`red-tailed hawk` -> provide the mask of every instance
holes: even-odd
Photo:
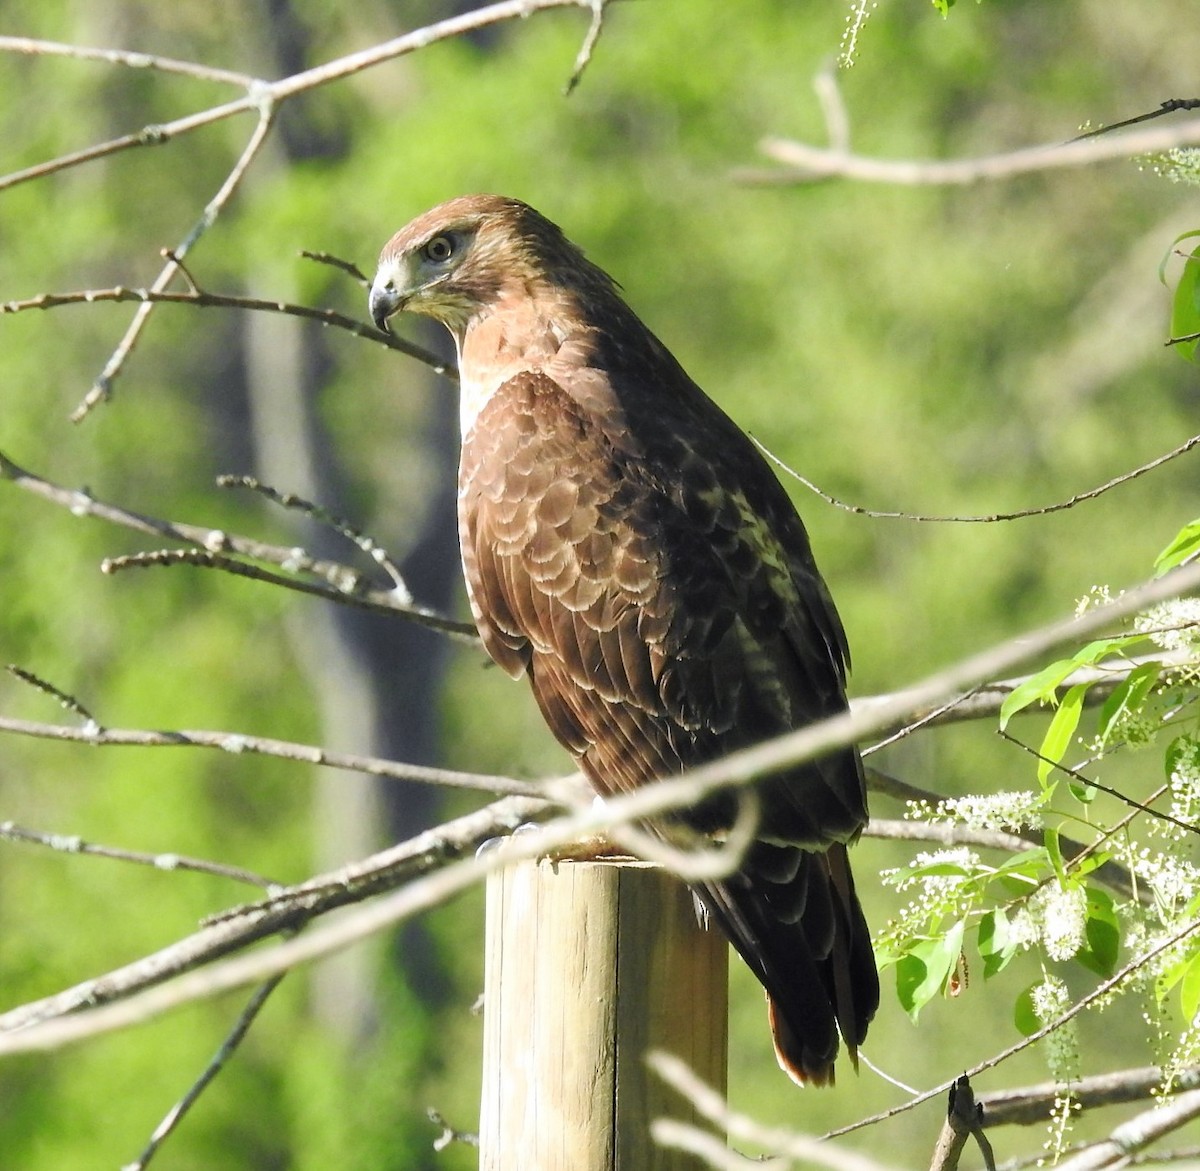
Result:
[[[752,443],[702,391],[626,304],[613,281],[535,209],[514,199],[478,194],[444,202],[408,224],[384,247],[370,295],[370,313],[380,329],[401,309],[432,316],[449,328],[457,346],[461,387],[460,539],[472,611],[488,653],[513,677],[527,676],[547,724],[602,796],[624,792],[845,710],[846,638],[793,504]],[[696,884],[695,892],[766,989],[776,1052],[781,1065],[798,1083],[831,1083],[839,1030],[853,1058],[879,1001],[878,976],[845,851],[866,823],[865,787],[858,752],[848,748],[762,782],[759,834],[738,872],[718,882]],[[729,827],[738,799],[726,794],[678,817],[703,833]]]

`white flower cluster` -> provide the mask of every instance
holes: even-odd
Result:
[[[1168,651],[1186,651],[1200,649],[1200,598],[1179,598],[1157,604],[1135,618],[1134,627],[1137,632],[1144,634],[1157,646]]]
[[[1044,1042],[1046,1055],[1051,1072],[1057,1080],[1068,1081],[1077,1076],[1079,1060],[1078,1042],[1074,1018],[1045,1037]],[[1033,987],[1029,992],[1033,1011],[1040,1024],[1044,1026],[1055,1020],[1070,1008],[1071,998],[1065,982],[1053,975],[1045,974],[1042,983]]]
[[[1200,871],[1193,864],[1169,854],[1153,853],[1144,848],[1131,858],[1130,867],[1138,878],[1148,883],[1155,897],[1155,902],[1160,918],[1164,925],[1171,926],[1186,909],[1188,904],[1200,887]]]
[[[1042,942],[1047,955],[1054,960],[1069,960],[1080,950],[1085,940],[1087,912],[1087,896],[1082,886],[1075,884],[1064,886],[1057,880],[1043,887],[1032,900],[1040,905],[1042,922]]]
[[[1150,169],[1156,174],[1173,182],[1200,185],[1200,151],[1193,147],[1175,147],[1152,157],[1153,161]]]
[[[1106,605],[1113,601],[1110,589],[1107,585],[1098,585],[1092,587],[1088,593],[1077,599],[1075,610],[1076,616],[1080,616],[1096,606]]]
[[[839,66],[844,69],[850,68],[855,63],[859,37],[864,24],[877,7],[877,0],[852,0],[850,12],[846,20],[846,28],[843,33],[838,61]]]
[[[1022,947],[1027,948],[1040,941],[1049,959],[1056,960],[1069,960],[1080,950],[1085,940],[1087,912],[1087,898],[1085,890],[1081,886],[1073,884],[1064,886],[1055,880],[1042,887],[1030,898],[1012,920],[1010,937]]]
[[[1041,827],[1043,796],[1031,791],[1002,791],[994,794],[973,794],[945,799],[932,806],[925,802],[910,802],[906,817],[926,819],[934,823],[958,822],[971,829],[1016,833],[1027,828]]]
[[[978,867],[980,859],[974,851],[966,847],[956,847],[929,852],[921,852],[915,855],[911,863],[903,867],[888,869],[881,872],[881,881],[901,892],[920,886],[926,895],[940,902],[945,899],[953,899]],[[923,874],[917,872],[931,866],[953,866],[968,872],[964,874],[949,873]]]
[[[877,944],[891,940],[897,941],[928,930],[929,924],[951,915],[960,917],[975,898],[971,884],[980,864],[979,856],[965,847],[918,853],[908,865],[898,868],[885,869],[880,876],[883,883],[899,891],[916,890],[915,897],[888,922],[878,937]],[[931,866],[952,868],[960,873],[918,873]]]
[[[1200,820],[1200,742],[1190,738],[1182,743],[1169,778],[1171,797],[1170,813],[1172,817],[1189,825],[1196,825]],[[1188,832],[1181,826],[1159,821],[1154,826],[1173,840],[1182,841]]]

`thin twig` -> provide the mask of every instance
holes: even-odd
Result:
[[[1160,103],[1159,107],[1151,111],[1094,129],[1077,135],[1069,141],[1075,142],[1097,137],[1183,110],[1193,110],[1200,109],[1200,99],[1169,99]]]
[[[209,66],[148,53],[96,48],[21,37],[0,36],[0,51],[19,53],[34,56],[60,56],[89,61],[98,61],[136,69],[151,70],[188,76],[200,80],[224,83],[248,89],[262,83],[259,79],[243,74]]]
[[[971,830],[956,823],[931,823],[927,821],[891,821],[872,818],[864,832],[866,836],[904,840],[929,840],[949,845],[970,844],[1016,852],[1021,849],[1043,847],[1045,837],[1034,829],[1013,834],[996,831]],[[943,799],[944,795],[914,786],[873,768],[866,768],[869,791],[883,793],[904,801],[919,802],[935,808]],[[1143,883],[1140,889],[1129,870],[1110,859],[1101,863],[1090,875],[1127,898],[1148,902],[1153,898]],[[1134,810],[1115,825],[1101,833],[1089,844],[1080,843],[1068,836],[1060,835],[1059,844],[1068,869],[1080,866],[1084,861],[1124,828],[1138,811]],[[1149,798],[1147,804],[1152,804],[1168,790],[1164,784]]]
[[[0,480],[4,479],[80,517],[94,517],[132,530],[183,542],[211,553],[231,553],[274,564],[292,573],[306,573],[326,583],[328,588],[316,591],[321,597],[387,613],[393,613],[478,645],[478,637],[473,625],[451,619],[425,607],[404,605],[393,591],[376,589],[366,584],[358,571],[336,562],[311,557],[303,548],[276,546],[218,529],[165,520],[99,501],[84,490],[67,489],[20,467],[0,452]],[[282,578],[280,583],[296,589],[304,585],[294,578]]]
[[[360,270],[356,264],[323,251],[300,250],[299,254],[302,258],[333,267],[349,275],[363,288],[369,288],[372,280]]]
[[[697,1157],[703,1163],[697,1164],[695,1160],[688,1160],[688,1166],[702,1165],[717,1171],[787,1171],[794,1166],[790,1159],[779,1157],[752,1158],[730,1148],[722,1137],[676,1118],[658,1117],[650,1123],[650,1133],[656,1145]]]
[[[99,727],[97,722],[91,713],[78,699],[31,672],[14,664],[8,664],[5,669],[17,678],[58,701],[61,707],[77,716],[87,725]]]
[[[427,1106],[426,1116],[433,1124],[441,1128],[441,1134],[433,1140],[432,1144],[434,1151],[439,1153],[453,1143],[457,1142],[477,1148],[480,1144],[479,1134],[472,1132],[462,1131],[451,1126],[437,1109]]]
[[[175,1130],[186,1114],[227,1063],[246,1036],[251,1026],[268,999],[286,975],[282,973],[265,980],[253,993],[221,1045],[191,1087],[163,1118],[152,1134],[146,1146],[136,1160],[125,1167],[121,1171],[143,1171],[169,1135]]]
[[[1170,824],[1190,834],[1200,834],[1200,826],[1182,820],[1168,813],[1156,810],[1132,797],[1099,781],[1084,774],[1078,769],[1048,757],[1003,729],[997,729],[997,734],[1040,762],[1050,766],[1082,784],[1096,789],[1116,799],[1136,811]]]
[[[848,113],[838,81],[836,63],[830,60],[814,75],[813,86],[824,120],[831,150],[848,151],[850,142],[850,125]]]
[[[864,758],[884,749],[924,728],[947,722],[946,718],[953,713],[962,711],[967,703],[980,689],[973,689],[968,692],[950,699],[916,718],[882,739],[864,748],[862,754]]]
[[[177,730],[165,731],[71,726],[43,723],[0,716],[0,732],[88,745],[92,747],[133,746],[148,748],[199,747],[239,754],[270,756],[323,767],[353,771],[386,779],[408,781],[497,794],[539,796],[545,792],[545,787],[500,776],[494,776],[393,761],[272,738],[209,730]]]
[[[385,334],[362,320],[347,316],[333,309],[323,309],[277,300],[216,293],[194,289],[179,291],[138,287],[115,286],[107,288],[40,294],[34,297],[0,302],[0,315],[35,310],[52,310],[63,306],[115,302],[188,304],[198,308],[223,308],[243,311],[276,313],[298,317],[344,330],[354,335],[382,345],[420,361],[436,373],[452,380],[457,380],[457,372],[431,351],[390,333]]]
[[[0,189],[130,148],[161,144],[188,133],[247,112],[259,113],[265,104],[277,104],[318,87],[355,74],[442,41],[506,21],[526,18],[536,12],[562,8],[591,8],[591,0],[506,0],[444,20],[274,82],[251,80],[246,96],[161,124],[146,126],[142,130],[1,178]]]
[[[994,523],[1047,515],[1072,508],[1080,503],[1094,499],[1123,484],[1131,481],[1185,454],[1200,444],[1200,434],[1193,436],[1172,450],[1149,461],[1130,471],[1117,476],[1095,488],[1075,494],[1067,499],[1048,505],[1007,512],[973,515],[933,515],[896,511],[876,510],[845,502],[822,489],[771,452],[757,439],[750,437],[763,455],[789,476],[796,480],[827,503],[850,513],[881,519],[897,519],[925,523]]]
[[[1157,1106],[1122,1123],[1113,1130],[1109,1138],[1086,1152],[1059,1164],[1060,1171],[1099,1171],[1110,1168],[1115,1169],[1129,1166],[1133,1156],[1164,1136],[1175,1131],[1200,1117],[1200,1090],[1191,1090],[1169,1104]]]
[[[368,609],[412,613],[411,600],[407,593],[395,592],[399,605],[394,608],[361,597],[363,582],[361,575],[349,568],[343,576],[343,585],[334,586],[310,582],[276,573],[222,554],[199,549],[162,549],[108,558],[101,562],[101,571],[109,576],[129,569],[185,565],[198,568],[209,568],[329,600],[342,601]],[[470,634],[464,624],[450,621],[444,627],[441,619],[423,620],[420,624],[458,634]]]
[[[730,1108],[724,1096],[705,1082],[677,1055],[661,1050],[652,1050],[646,1059],[653,1072],[685,1098],[701,1117],[728,1135],[734,1142],[754,1144],[774,1155],[802,1159],[808,1164],[827,1168],[831,1171],[886,1171],[885,1165],[859,1153],[831,1146],[814,1136],[803,1135],[781,1128],[766,1126]]]
[[[151,291],[157,293],[164,291],[180,270],[181,263],[195,244],[218,217],[225,205],[235,192],[249,166],[264,145],[274,122],[275,106],[269,98],[264,97],[258,106],[259,118],[254,130],[236,163],[189,232],[169,253],[169,258],[151,287]],[[146,301],[137,310],[130,325],[87,394],[69,417],[77,423],[83,420],[97,404],[111,397],[113,383],[137,343],[153,309],[153,302]]]
[[[75,835],[52,834],[34,830],[6,821],[0,824],[0,838],[15,842],[41,846],[58,852],[87,856],[101,857],[150,867],[165,872],[186,871],[220,877],[271,891],[276,890],[280,885],[249,870],[219,862],[185,856],[169,852],[149,853],[93,843]]]
[[[162,127],[150,125],[139,131],[119,136],[0,176],[0,192],[27,182],[38,180],[68,169],[133,148],[163,145],[168,141]]]
[[[974,720],[998,717],[1003,703],[1014,690],[1028,681],[1032,676],[1024,676],[985,683],[945,702],[918,713],[913,720],[892,731],[888,737],[864,749],[864,757],[917,730]],[[1083,704],[1088,707],[1100,704],[1138,667],[1150,662],[1161,663],[1165,671],[1193,669],[1199,665],[1193,655],[1185,651],[1124,657],[1120,664],[1092,666],[1078,669],[1065,678],[1055,689],[1055,697],[1059,699],[1074,685],[1088,684]],[[851,707],[865,709],[892,697],[884,695],[857,697],[851,701]]]
[[[286,509],[297,511],[330,528],[355,545],[381,567],[393,580],[393,591],[404,605],[411,606],[414,602],[400,569],[385,549],[345,520],[336,516],[323,507],[291,493],[283,493],[251,476],[222,475],[217,478],[217,486],[224,488],[245,488],[258,494]]]
[[[570,96],[580,82],[584,71],[589,63],[602,31],[606,6],[609,0],[587,0],[592,10],[591,22],[577,55],[572,72],[564,88],[564,96]]]

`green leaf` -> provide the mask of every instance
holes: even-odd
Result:
[[[1033,888],[1043,879],[1050,862],[1047,850],[1043,847],[1036,847],[1021,852],[1004,861],[995,868],[992,876],[1006,893],[1014,897],[1028,896]]]
[[[961,953],[965,924],[961,920],[939,939],[918,941],[896,965],[896,984],[898,1000],[915,1024],[922,1008],[945,988],[951,973],[956,969]]]
[[[1200,229],[1194,229],[1182,233],[1175,238],[1162,258],[1158,268],[1158,275],[1161,283],[1167,286],[1167,269],[1172,259],[1177,254],[1177,246],[1185,240],[1200,237]]]
[[[1007,915],[1003,908],[997,908],[986,913],[980,920],[977,935],[977,947],[980,955],[984,962],[984,978],[987,979],[1003,970],[1015,955],[1018,948],[1013,940]]]
[[[1105,890],[1089,888],[1088,893],[1085,947],[1078,952],[1075,957],[1082,965],[1104,978],[1111,976],[1115,970],[1120,944],[1120,926],[1111,896]]]
[[[1048,728],[1039,750],[1041,758],[1038,762],[1037,775],[1040,784],[1045,788],[1050,774],[1055,765],[1059,763],[1071,744],[1081,716],[1083,698],[1091,684],[1081,683],[1071,687],[1062,699]]]
[[[1200,951],[1192,956],[1183,975],[1180,993],[1181,1001],[1182,1018],[1186,1021],[1194,1020],[1198,1009],[1200,1009]]]
[[[1200,333],[1200,247],[1188,255],[1184,262],[1183,271],[1174,291],[1170,326],[1172,338],[1181,338]],[[1178,342],[1173,346],[1185,360],[1194,361],[1200,339],[1191,337],[1191,340]]]
[[[1042,1027],[1033,1007],[1032,990],[1039,985],[1032,984],[1017,996],[1014,1006],[1014,1025],[1022,1035],[1028,1037],[1035,1033]]]
[[[1082,805],[1090,805],[1094,800],[1098,792],[1096,787],[1071,778],[1068,782],[1068,787],[1071,794]]]
[[[1093,664],[1107,655],[1143,640],[1142,635],[1123,635],[1094,641],[1088,644],[1070,658],[1056,661],[1013,689],[1000,706],[1000,729],[1004,729],[1013,715],[1039,700],[1054,703],[1059,684],[1076,669]]]
[[[1188,976],[1192,968],[1200,958],[1200,953],[1192,953],[1185,956],[1161,973],[1155,981],[1155,995],[1159,1006],[1163,1004],[1171,990]]]
[[[1046,851],[1060,885],[1066,886],[1068,881],[1066,874],[1064,858],[1062,854],[1059,834],[1057,830],[1047,827],[1044,832]]]
[[[1160,576],[1200,554],[1200,517],[1187,524],[1159,554],[1154,563],[1155,576]]]
[[[1077,878],[1081,878],[1092,872],[1111,860],[1111,855],[1106,852],[1097,850],[1080,859],[1072,859],[1072,874]]]
[[[1162,668],[1161,663],[1156,661],[1142,664],[1131,670],[1129,674],[1113,691],[1101,706],[1098,727],[1101,743],[1105,745],[1117,722],[1128,711],[1135,711],[1143,705],[1147,695],[1159,678]]]

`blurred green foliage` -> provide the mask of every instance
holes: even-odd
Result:
[[[342,254],[367,270],[389,234],[432,203],[469,190],[499,190],[537,205],[621,282],[630,301],[715,399],[779,457],[840,498],[874,508],[966,515],[1061,501],[1164,452],[1196,429],[1196,370],[1165,351],[1171,300],[1156,280],[1157,257],[1196,221],[1189,193],[1125,163],[960,189],[738,183],[732,169],[762,164],[754,144],[766,134],[825,141],[811,78],[836,54],[846,6],[694,0],[611,6],[596,54],[576,93],[560,95],[587,24],[581,12],[554,12],[420,52],[304,96],[281,111],[330,146],[295,159],[269,149],[189,261],[205,288],[304,300],[366,315],[355,284],[296,255],[303,248]],[[321,743],[317,695],[300,668],[290,626],[321,604],[248,583],[181,570],[100,577],[98,561],[146,543],[0,485],[0,654],[78,695],[106,726],[223,728]],[[163,1168],[472,1167],[474,1155],[460,1146],[434,1157],[426,1105],[471,1130],[478,1096],[481,900],[471,895],[429,918],[452,986],[435,1012],[374,949],[379,982],[375,1033],[353,1046],[328,1033],[312,1012],[304,974],[285,982],[242,1049],[160,1157]],[[1078,127],[1139,113],[1193,83],[1195,48],[1186,0],[1134,6],[1079,0],[960,6],[946,23],[917,0],[888,0],[863,29],[856,66],[839,76],[858,152],[902,159],[979,155],[1072,136]],[[922,524],[849,515],[792,486],[851,634],[857,694],[887,690],[1069,607],[1094,585],[1142,578],[1156,553],[1195,513],[1195,458],[1178,461],[1074,510],[1000,524]],[[246,470],[244,441],[213,404],[227,394],[246,340],[238,314],[161,306],[116,387],[116,397],[79,426],[66,422],[131,319],[130,307],[96,304],[0,320],[0,448],[26,468],[142,511],[252,533],[271,529],[268,513],[212,487],[215,472]],[[315,869],[310,776],[280,762],[184,751],[91,750],[7,736],[0,743],[0,818],[115,845],[217,857],[290,882]],[[151,279],[227,174],[253,125],[245,115],[153,148],[132,150],[0,192],[1,299]],[[0,1163],[30,1171],[118,1166],[132,1158],[216,1045],[238,1009],[228,998],[95,1043],[0,1064]],[[0,981],[5,1007],[51,992],[171,942],[209,912],[250,895],[219,881],[7,846],[0,848]],[[305,65],[364,47],[443,14],[442,5],[287,3],[7,0],[4,25],[25,35],[133,49],[278,77],[288,21],[306,30]],[[438,471],[423,440],[433,408],[425,378],[395,353],[328,331],[319,407],[346,466],[359,527],[404,535]],[[229,87],[102,63],[0,53],[0,138],[6,172],[231,98]],[[918,1087],[948,1078],[1013,1038],[1012,998],[1034,975],[1018,956],[1009,972],[929,1005],[917,1030],[888,996],[866,1051],[877,1064]],[[445,764],[537,777],[566,767],[523,689],[458,651],[440,708]],[[865,1070],[829,1093],[799,1095],[773,1068],[757,986],[738,968],[733,978],[731,1095],[761,1117],[817,1133],[898,1101],[898,1092]],[[1009,788],[1026,763],[987,728],[956,727],[904,741],[885,768],[945,795]],[[899,1166],[926,1160],[940,1118],[926,1109],[854,1139]],[[871,918],[881,924],[893,910],[871,876],[912,856],[911,848],[864,841],[854,860]],[[1135,1011],[1106,1021],[1092,1058],[1141,1051],[1142,1027]],[[53,702],[0,678],[0,712],[53,721]],[[1027,1055],[978,1090],[1042,1079],[1038,1057]]]

